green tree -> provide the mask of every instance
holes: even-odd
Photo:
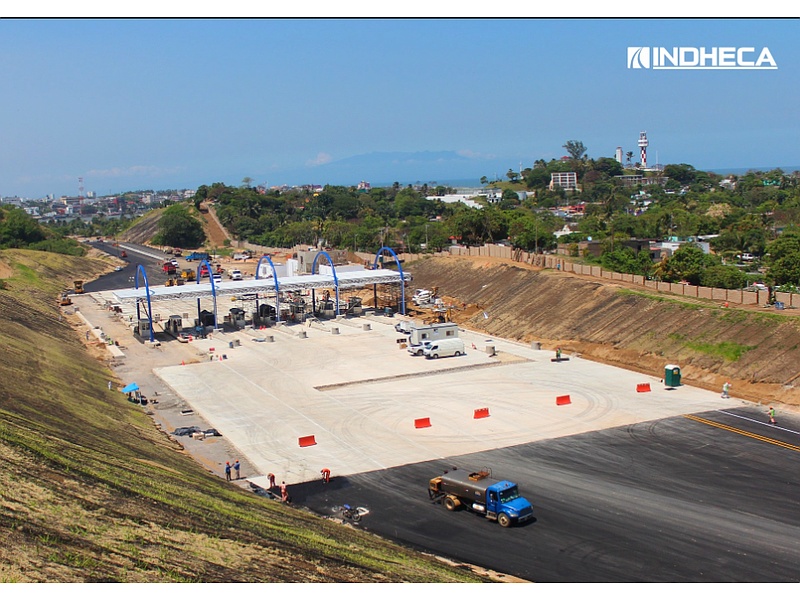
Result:
[[[575,160],[580,160],[585,158],[587,149],[583,142],[576,140],[568,140],[563,146],[571,158]]]
[[[746,275],[739,269],[734,266],[728,265],[717,265],[706,268],[701,274],[700,279],[700,284],[707,287],[711,287],[727,289],[738,289],[744,287],[746,283]]]
[[[719,259],[711,255],[705,254],[702,249],[693,244],[685,244],[680,246],[667,261],[667,268],[662,278],[665,281],[675,282],[684,280],[693,285],[700,285],[701,276],[708,267],[714,266],[719,264]]]
[[[192,248],[201,247],[206,238],[201,221],[192,215],[186,205],[181,203],[172,205],[165,210],[158,223],[158,232],[154,238],[154,242],[159,245],[165,245]]]
[[[800,286],[800,230],[793,228],[785,232],[767,246],[767,262],[768,266],[767,275],[768,279],[776,285],[792,284]]]
[[[29,215],[23,209],[17,208],[12,208],[4,212],[0,209],[0,248],[24,248],[31,244],[43,241],[46,237],[45,230]]]

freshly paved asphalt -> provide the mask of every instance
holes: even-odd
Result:
[[[797,419],[771,427],[764,423],[764,411],[747,408],[701,413],[702,421],[679,416],[566,437],[333,479],[329,485],[313,482],[291,488],[294,500],[325,516],[344,502],[370,510],[357,526],[412,546],[536,582],[797,582],[800,578],[800,530]],[[491,466],[495,475],[514,479],[534,506],[536,521],[508,530],[473,513],[450,513],[427,498],[426,480],[453,466],[464,468]]]
[[[357,526],[422,550],[539,582],[800,582],[800,454],[800,418],[782,406],[777,427],[768,425],[764,406],[685,386],[668,390],[659,380],[573,357],[562,363],[550,362],[551,353],[462,331],[470,351],[466,357],[429,361],[398,350],[390,319],[348,319],[333,336],[330,323],[317,327],[292,326],[267,330],[273,342],[257,341],[265,332],[218,332],[211,339],[176,345],[186,350],[187,361],[154,370],[166,387],[225,435],[261,476],[271,471],[289,483],[294,505],[334,518],[333,507],[348,503],[369,510]],[[469,512],[450,513],[427,498],[427,480],[454,465],[465,470],[488,466],[496,477],[514,480],[534,506],[536,520],[520,527],[504,528]],[[321,467],[331,468],[333,481],[323,485],[318,476]],[[314,434],[316,444],[301,448],[297,437]],[[473,409],[489,407],[491,417],[474,420]],[[652,384],[649,394],[634,391],[639,381]],[[430,428],[415,428],[418,417],[430,417]],[[556,396],[570,394],[570,404],[557,406]],[[495,345],[499,355],[491,358],[482,350]],[[108,290],[112,275],[99,281]],[[217,360],[223,347],[227,359]]]

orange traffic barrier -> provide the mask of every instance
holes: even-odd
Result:
[[[557,396],[556,400],[556,404],[560,406],[560,405],[564,405],[571,404],[571,399],[569,395],[560,395],[562,396]]]
[[[426,417],[426,418],[415,419],[415,428],[424,428],[431,427],[430,417]]]
[[[480,408],[474,410],[474,419],[485,418],[490,416],[488,408]]]
[[[649,383],[643,383],[641,384],[637,384],[636,389],[637,392],[650,392],[651,388]]]
[[[299,437],[299,447],[307,447],[311,446],[316,445],[315,437],[316,436],[313,435],[309,436]]]

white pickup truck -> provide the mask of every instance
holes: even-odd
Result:
[[[229,271],[229,275],[232,280],[242,280],[243,276],[242,272],[238,269],[232,269]]]

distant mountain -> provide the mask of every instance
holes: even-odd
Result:
[[[490,157],[474,157],[466,156],[454,151],[426,151],[424,152],[376,152],[353,156],[343,159],[301,169],[285,171],[271,175],[272,179],[276,184],[278,179],[289,184],[313,183],[339,185],[353,185],[363,180],[375,185],[397,182],[404,183],[463,180],[473,181],[477,186],[481,177],[485,175],[491,179],[494,175],[503,176],[514,162]]]
[[[770,167],[726,168],[712,168],[704,169],[698,168],[698,170],[715,173],[721,175],[743,175],[751,171],[759,171],[765,173],[778,168],[788,174],[798,171],[800,171],[800,166],[782,166],[778,167],[772,166]]]
[[[375,152],[357,155],[329,162],[276,172],[266,175],[272,184],[302,185],[307,184],[355,185],[360,181],[366,181],[376,188],[398,182],[403,185],[417,183],[436,183],[455,187],[479,186],[481,177],[485,176],[490,179],[504,179],[509,168],[519,170],[519,158],[491,156],[476,156],[454,151],[438,151],[402,152]],[[698,170],[713,172],[721,175],[744,174],[751,170],[769,171],[777,167],[754,168],[727,168],[705,169],[697,166]],[[800,167],[779,167],[789,174],[800,169]],[[529,167],[534,160],[528,159]]]

